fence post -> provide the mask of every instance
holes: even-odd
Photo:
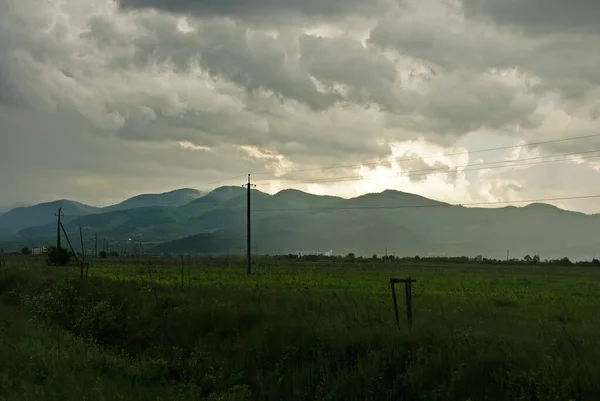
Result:
[[[407,279],[397,279],[391,278],[390,282],[394,304],[394,308],[395,316],[397,324],[399,324],[399,316],[395,286],[396,283],[403,283],[405,286],[406,312],[409,327],[412,327],[413,316],[412,305],[412,283],[417,282],[410,277]]]
[[[395,316],[397,324],[399,325],[399,315],[397,301],[396,293],[395,288],[395,284],[391,279],[390,283],[392,292],[394,307]]]
[[[409,277],[407,282],[405,283],[406,301],[406,307],[407,319],[410,327],[411,325],[412,327],[412,281],[410,277]]]

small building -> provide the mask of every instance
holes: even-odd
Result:
[[[41,246],[43,247],[35,247],[31,249],[31,255],[35,255],[39,256],[43,255],[47,253],[47,247],[45,246]]]

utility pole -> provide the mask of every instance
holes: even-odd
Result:
[[[61,216],[65,216],[61,214],[61,209],[63,209],[59,207],[58,212],[59,213],[54,216],[57,216],[58,220],[57,221],[57,248],[61,249]]]
[[[94,235],[94,255],[96,259],[98,256],[98,237],[96,232]]]
[[[79,225],[80,240],[82,256],[82,262],[85,262],[85,251],[84,242],[83,238],[82,229],[81,225]],[[83,270],[82,271],[83,273]]]
[[[246,185],[247,191],[247,272],[249,275],[252,273],[251,266],[251,259],[252,255],[251,244],[251,188],[256,186],[251,183],[251,176],[252,175],[248,174],[248,181]]]
[[[386,262],[384,263],[388,264],[388,256],[387,247],[385,247],[385,258]]]

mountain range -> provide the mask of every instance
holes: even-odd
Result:
[[[3,205],[5,206],[0,205],[0,215],[1,215],[9,211],[18,207],[26,207],[31,206],[31,204],[23,203],[19,202],[21,203],[17,203],[9,205]]]
[[[383,254],[386,248],[397,255],[435,255],[505,257],[508,248],[514,257],[537,254],[544,258],[569,257],[575,259],[590,259],[600,252],[600,242],[595,235],[600,222],[600,216],[564,210],[550,205],[537,203],[523,207],[483,208],[470,208],[452,205],[412,194],[390,190],[347,199],[331,196],[321,196],[294,190],[285,190],[273,195],[252,189],[252,248],[257,253],[295,253],[301,251],[325,252],[332,249],[335,254],[353,253],[366,255]],[[58,207],[62,207],[63,223],[69,236],[77,235],[80,225],[88,241],[96,233],[101,240],[108,239],[118,246],[125,246],[132,241],[143,243],[145,250],[154,253],[244,253],[246,245],[246,189],[239,187],[220,187],[206,194],[192,189],[183,189],[161,194],[138,195],[117,205],[99,208],[68,200],[63,200],[26,207],[19,207],[0,215],[0,246],[19,244],[51,244],[56,232],[56,214]]]
[[[20,235],[23,230],[31,228],[30,232],[35,232],[41,227],[48,225],[55,226],[56,216],[58,208],[62,209],[60,214],[64,215],[63,225],[80,217],[139,208],[157,206],[171,206],[175,207],[184,205],[202,196],[202,192],[192,189],[180,189],[159,194],[144,194],[133,197],[118,204],[101,208],[87,205],[71,200],[59,200],[31,206],[19,206],[7,211],[0,216],[0,236]],[[24,231],[23,236],[28,237],[28,231]]]

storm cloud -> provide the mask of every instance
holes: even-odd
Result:
[[[375,0],[366,2],[359,0],[306,0],[302,1],[294,0],[257,0],[253,1],[237,0],[118,0],[119,5],[125,9],[144,9],[149,8],[168,12],[192,14],[199,17],[224,16],[265,19],[280,15],[291,15],[311,17],[333,17],[350,14],[365,15],[372,15],[385,10],[386,0]]]
[[[540,35],[553,35],[565,33],[574,34],[596,34],[600,33],[599,17],[600,13],[600,3],[594,0],[576,0],[572,1],[552,0],[507,0],[503,1],[493,0],[464,0],[465,10],[469,17],[488,18],[500,25],[505,25],[521,29],[527,34]]]
[[[267,192],[290,186],[343,196],[390,188],[417,192],[444,200],[460,202],[541,197],[547,194],[571,194],[599,174],[593,162],[561,164],[564,171],[576,172],[565,183],[550,179],[543,167],[527,167],[527,172],[496,169],[474,173],[463,172],[459,166],[480,161],[495,161],[513,157],[512,152],[468,155],[460,163],[435,154],[585,135],[600,129],[600,81],[595,3],[581,1],[568,7],[557,1],[380,0],[372,2],[329,0],[194,1],[124,0],[45,2],[8,0],[0,3],[0,169],[0,186],[16,189],[0,195],[0,205],[20,201],[31,202],[68,197],[101,205],[139,192],[205,185],[217,181],[239,184],[227,179],[250,172],[264,174]],[[297,183],[360,174],[391,175],[397,150],[428,159],[428,166],[448,166],[452,173],[388,179],[321,184]],[[600,148],[600,142],[592,139],[537,147],[541,155]],[[369,165],[380,160],[378,168],[322,169],[329,166]],[[48,178],[58,175],[66,178],[56,185]],[[307,170],[311,173],[286,174],[289,170]],[[296,183],[277,178],[294,177]]]

